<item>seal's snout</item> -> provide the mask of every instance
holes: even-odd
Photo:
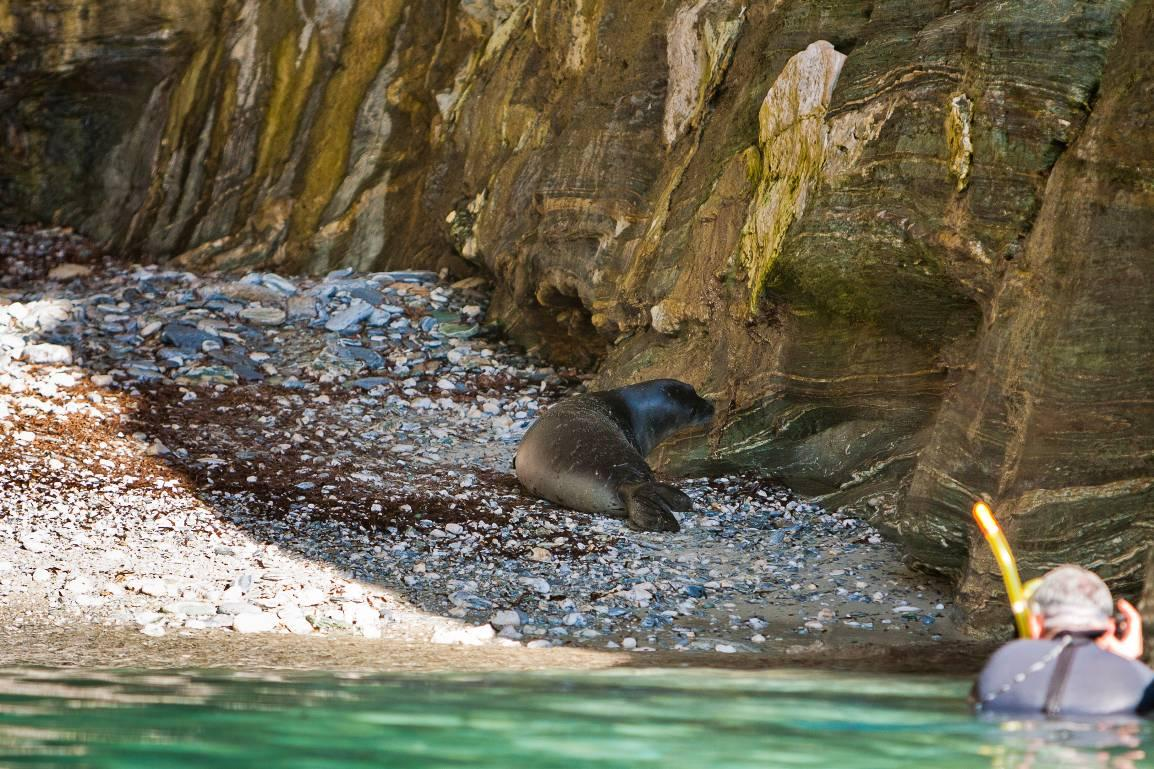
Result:
[[[701,396],[692,385],[676,380],[659,380],[651,384],[659,385],[662,398],[675,406],[679,413],[677,421],[684,426],[699,426],[709,424],[713,419],[715,412],[715,407],[711,402]]]

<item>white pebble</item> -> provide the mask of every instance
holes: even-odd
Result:
[[[437,628],[430,639],[432,643],[451,645],[463,645],[470,646],[486,644],[495,638],[496,633],[491,625],[486,624],[473,627],[458,627],[450,626]]]
[[[239,633],[249,633],[270,632],[276,629],[279,621],[275,616],[264,612],[258,613],[249,613],[237,614],[233,621],[233,629]]]

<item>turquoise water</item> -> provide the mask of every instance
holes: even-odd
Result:
[[[713,671],[661,671],[484,675],[356,676],[215,672],[84,672],[26,669],[0,671],[0,767],[76,767],[174,769],[189,767],[290,769],[442,767],[576,769],[829,767],[833,769],[889,769],[894,767],[1060,769],[1064,767],[1148,767],[1154,746],[1149,724],[1037,725],[980,721],[970,715],[964,701],[969,682],[960,679],[800,672],[728,673]]]

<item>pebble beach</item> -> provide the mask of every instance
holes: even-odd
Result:
[[[289,277],[270,273],[206,274],[114,261],[68,230],[0,230],[0,587],[0,624],[14,628],[107,628],[151,638],[267,634],[473,646],[586,649],[621,653],[810,654],[858,645],[909,646],[961,640],[943,587],[904,567],[899,550],[850,510],[828,510],[764,479],[737,476],[672,479],[694,499],[698,511],[682,515],[679,533],[637,533],[618,520],[568,511],[524,495],[510,466],[519,439],[543,409],[586,386],[588,372],[557,369],[508,343],[486,316],[487,286],[480,277],[453,282],[432,272],[408,271]]]

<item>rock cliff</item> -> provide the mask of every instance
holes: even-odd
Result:
[[[1129,596],[1142,590],[1150,540],[1154,442],[1151,272],[1154,267],[1151,0],[933,0],[680,0],[469,0],[416,3],[399,0],[218,0],[194,4],[177,0],[0,0],[0,219],[67,221],[123,250],[191,265],[317,272],[343,265],[376,268],[416,265],[485,272],[498,288],[494,311],[513,333],[558,359],[598,363],[605,385],[656,375],[680,376],[718,400],[721,418],[711,436],[678,442],[661,457],[673,468],[743,469],[776,476],[832,505],[853,505],[905,543],[915,563],[955,579],[976,627],[1005,625],[994,567],[967,521],[970,501],[985,496],[1003,517],[1028,577],[1066,559],[1096,567]]]

